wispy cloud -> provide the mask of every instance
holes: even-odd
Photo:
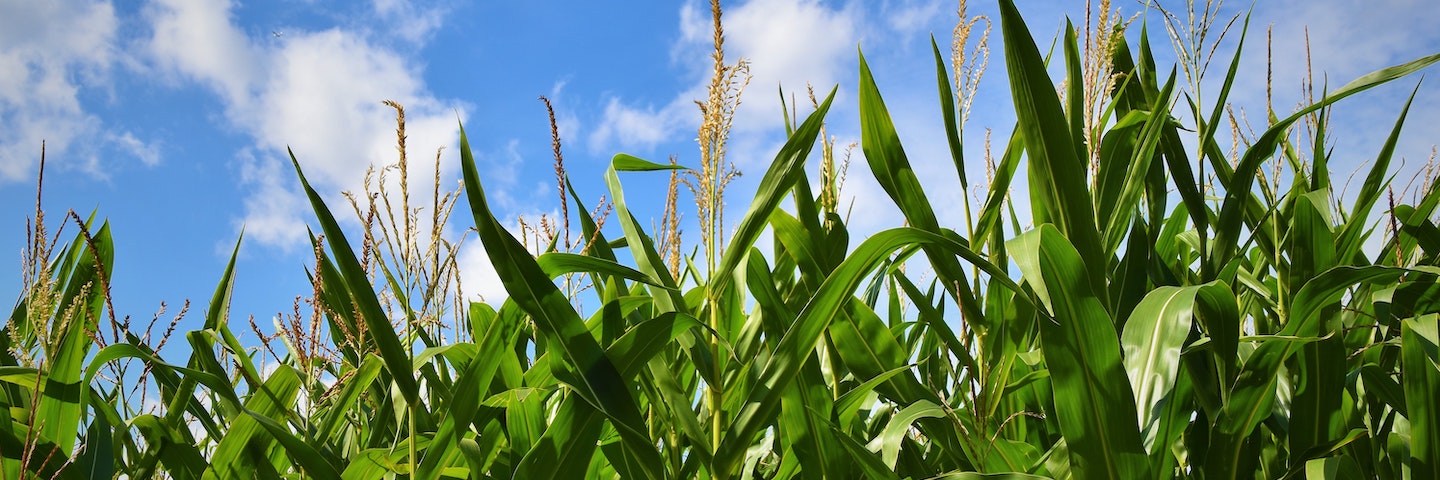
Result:
[[[900,32],[921,32],[931,27],[935,18],[942,16],[945,12],[945,6],[955,2],[942,2],[938,0],[888,0],[882,3],[881,9],[886,23],[892,30]]]
[[[448,9],[442,6],[435,5],[431,2],[422,2],[428,4],[422,5],[410,0],[374,0],[372,5],[375,16],[392,21],[391,28],[398,37],[411,43],[420,44],[426,43],[432,35],[443,23],[444,17]]]
[[[589,145],[592,151],[602,151],[615,148],[626,149],[641,147],[647,148],[669,139],[679,124],[683,124],[685,115],[689,114],[691,109],[684,109],[681,103],[673,102],[658,110],[652,107],[633,107],[622,103],[620,99],[612,97],[606,104],[602,114],[602,119],[589,137]]]
[[[119,149],[128,153],[138,159],[146,166],[155,166],[161,163],[160,147],[155,142],[145,142],[136,137],[133,133],[129,132],[119,134],[110,134],[106,136],[107,140],[116,145]]]

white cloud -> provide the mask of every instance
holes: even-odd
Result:
[[[289,187],[292,182],[293,172],[277,158],[257,157],[254,151],[246,150],[238,155],[241,173],[239,181],[253,188],[252,194],[244,200],[245,216],[240,224],[244,229],[246,236],[267,244],[292,248],[307,241],[306,228],[302,209],[305,205],[305,197]]]
[[[113,6],[108,1],[66,0],[42,2],[0,2],[0,123],[6,126],[0,130],[0,181],[25,179],[38,161],[42,139],[47,142],[48,157],[62,164],[100,174],[99,159],[93,148],[70,149],[76,140],[100,132],[100,121],[82,108],[78,96],[83,88],[105,85],[116,54],[114,43],[117,24]]]
[[[1362,3],[1346,2],[1311,2],[1285,0],[1272,4],[1257,5],[1267,17],[1274,19],[1274,31],[1276,70],[1293,82],[1297,82],[1305,67],[1305,28],[1309,29],[1310,57],[1316,72],[1328,72],[1334,82],[1333,87],[1376,68],[1410,60],[1406,52],[1430,49],[1432,54],[1436,45],[1440,45],[1440,31],[1430,28],[1434,15],[1434,2],[1422,0],[1380,0]],[[1263,26],[1251,26],[1258,33],[1263,33]],[[1285,86],[1295,88],[1298,83]],[[1259,61],[1263,55],[1254,55]]]
[[[456,257],[462,290],[466,300],[481,300],[496,306],[503,302],[509,295],[489,258],[488,252],[478,238],[471,236],[462,244]],[[542,217],[553,220],[559,217],[559,210],[543,211],[531,209],[523,213],[499,219],[502,225],[511,236],[522,242],[531,253],[538,256],[543,251],[542,239],[536,237],[536,232],[532,230],[527,232],[521,225],[522,216],[531,228],[535,228]],[[574,241],[578,242],[581,236],[578,230],[570,232]]]
[[[940,17],[944,12],[944,3],[938,0],[901,0],[897,1],[887,1],[883,4],[882,11],[888,26],[893,30],[906,33],[916,33],[925,31],[936,17]]]
[[[736,130],[775,129],[783,123],[781,107],[770,95],[778,86],[802,96],[806,83],[812,84],[822,94],[853,75],[849,67],[855,63],[857,46],[861,38],[862,14],[854,4],[832,9],[818,0],[751,0],[737,6],[727,8],[722,19],[726,38],[727,62],[746,57],[750,62],[752,75],[751,92],[737,112]],[[709,81],[710,21],[708,11],[696,12],[694,5],[687,3],[682,12],[684,39],[688,44],[688,61],[701,65],[706,73],[696,86],[677,100],[688,103],[704,96],[704,87]]]
[[[358,32],[338,28],[320,31],[290,31],[275,41],[258,42],[250,38],[232,19],[233,4],[226,0],[158,0],[148,11],[155,30],[148,47],[156,62],[170,73],[205,84],[224,100],[226,120],[254,139],[255,153],[241,156],[237,162],[242,184],[249,188],[243,221],[252,237],[261,243],[289,248],[304,241],[302,213],[308,209],[291,169],[287,149],[293,151],[311,184],[324,196],[334,211],[342,211],[338,191],[360,191],[367,167],[393,162],[397,158],[394,111],[380,102],[390,98],[405,106],[411,179],[433,179],[435,149],[458,143],[456,102],[437,99],[427,91],[417,66],[405,60],[399,53]],[[376,11],[404,11],[409,3],[379,2]],[[448,155],[440,168],[448,172],[455,168],[454,155]],[[390,174],[391,191],[397,191],[395,174]],[[416,204],[429,204],[429,198],[411,199]]]
[[[607,103],[603,113],[603,119],[590,136],[589,144],[592,151],[603,151],[618,147],[619,149],[642,147],[649,147],[669,139],[679,125],[683,123],[680,103],[674,102],[659,110],[652,108],[636,108],[624,104],[617,98],[611,97]]]
[[[404,40],[413,43],[424,43],[430,38],[434,31],[441,26],[447,10],[437,6],[417,6],[415,2],[408,0],[374,0],[372,6],[377,17],[394,20],[391,30]]]
[[[478,239],[472,238],[462,245],[456,259],[460,276],[460,283],[466,300],[482,300],[496,306],[508,296],[500,279],[488,257],[487,252]]]
[[[136,137],[132,132],[125,132],[121,134],[111,134],[107,136],[108,140],[124,151],[139,159],[144,165],[153,167],[159,164],[161,160],[159,146],[152,142],[145,142]]]
[[[854,5],[833,9],[817,0],[750,0],[724,10],[722,19],[725,35],[726,63],[733,63],[742,58],[749,60],[753,78],[737,112],[734,126],[737,137],[747,133],[770,134],[776,133],[783,123],[781,107],[770,95],[778,85],[801,96],[808,81],[823,93],[844,78],[854,61],[854,49],[859,40],[860,13]],[[592,149],[648,147],[672,139],[682,131],[691,139],[691,130],[698,127],[699,112],[694,102],[705,98],[713,64],[711,19],[707,3],[691,1],[682,6],[679,19],[680,37],[672,52],[672,60],[691,71],[693,83],[661,107],[639,107],[621,98],[610,98],[589,143]]]
[[[152,22],[153,35],[149,43],[150,52],[158,66],[194,79],[217,91],[232,108],[241,109],[248,108],[252,90],[259,82],[263,67],[263,52],[234,24],[230,14],[232,3],[226,0],[155,0],[147,9]]]

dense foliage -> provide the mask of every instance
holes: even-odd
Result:
[[[1341,205],[1330,179],[1324,117],[1330,103],[1440,61],[1440,54],[1366,75],[1267,127],[1228,156],[1216,140],[1240,55],[1235,51],[1222,90],[1205,104],[1156,63],[1144,31],[1132,47],[1117,33],[1083,49],[1072,26],[1054,54],[1067,75],[1061,90],[1011,0],[1001,0],[1000,31],[1018,121],[984,186],[965,178],[963,83],[978,73],[935,52],[940,110],[961,189],[984,200],[960,229],[942,226],[902,147],[878,87],[884,76],[860,60],[858,98],[864,160],[903,216],[903,226],[852,239],[836,203],[836,146],[821,133],[834,91],[794,124],[738,225],[724,238],[713,220],[695,254],[681,258],[674,223],[648,232],[626,204],[621,175],[643,182],[680,168],[616,154],[604,178],[613,210],[607,230],[560,176],[582,238],[552,234],[537,256],[495,218],[463,130],[458,150],[472,223],[510,297],[501,304],[455,302],[444,280],[453,274],[453,246],[436,239],[454,199],[437,191],[428,226],[405,199],[398,221],[388,204],[351,200],[365,231],[346,231],[300,173],[316,216],[314,296],[273,339],[285,347],[264,367],[266,349],[240,344],[228,311],[234,264],[223,272],[200,329],[183,335],[193,351],[184,365],[165,363],[152,339],[116,322],[106,300],[114,254],[108,225],[91,218],[64,248],[52,249],[37,210],[23,294],[0,335],[0,473],[5,478],[765,478],[1062,478],[1440,478],[1440,285],[1439,187],[1428,185],[1410,206],[1386,202],[1392,152],[1409,107],[1407,102],[1350,205]],[[716,70],[701,132],[704,168],[684,177],[712,214],[724,203],[724,140],[745,74],[744,64],[725,65],[716,6]],[[1009,201],[1015,176],[1028,176],[1027,203]],[[1179,52],[1186,78],[1198,79],[1199,58]],[[818,155],[823,178],[812,183],[805,164]],[[1034,226],[1022,226],[1015,208],[1026,204]],[[1383,205],[1380,225],[1367,219]],[[1294,134],[1308,120],[1309,137]]]

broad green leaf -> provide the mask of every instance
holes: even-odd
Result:
[[[531,450],[520,460],[516,470],[515,478],[554,479],[586,471],[595,452],[603,425],[603,417],[589,412],[594,409],[577,395],[569,395],[562,403],[545,432]],[[658,462],[650,467],[659,468]]]
[[[81,449],[75,457],[74,462],[65,468],[78,477],[97,480],[117,477],[117,460],[115,454],[119,442],[113,441],[117,438],[109,415],[97,412],[93,417],[82,439]],[[196,474],[204,471],[204,460],[193,447],[187,451],[182,448],[175,448],[176,453],[183,455],[194,453],[183,459],[179,459],[176,463],[186,463],[191,467],[190,471]],[[176,467],[175,470],[184,470],[184,467]],[[180,436],[179,440],[184,441],[188,440]]]
[[[931,402],[922,400],[904,408],[888,421],[882,432],[874,441],[881,453],[884,464],[893,469],[897,463],[901,442],[911,429],[911,425],[921,418],[943,418],[947,416],[945,410]]]
[[[1029,163],[1030,187],[1035,224],[1053,223],[1079,253],[1088,273],[1089,289],[1097,294],[1103,307],[1108,301],[1108,291],[1105,273],[1109,256],[1103,250],[1087,185],[1083,159],[1077,157],[1078,148],[1038,49],[1012,0],[1001,0],[1000,5],[1001,27],[1004,39],[1006,66],[1020,130],[1023,134]]]
[[[1139,430],[1134,422],[1137,417],[1135,399],[1121,359],[1120,343],[1109,317],[1096,294],[1085,280],[1089,275],[1079,254],[1055,226],[1045,224],[1012,240],[1007,246],[1026,278],[1046,306],[1047,318],[1040,318],[1041,345],[1055,391],[1056,416],[1062,433],[1070,446],[1070,462],[1078,478],[1141,478],[1149,469]]]
[[[177,477],[199,478],[208,466],[207,460],[196,446],[186,443],[179,433],[168,423],[153,415],[145,414],[132,419],[131,425],[137,428],[144,437],[148,448],[158,451],[160,460],[171,475]]]
[[[1097,211],[1097,215],[1106,219],[1103,232],[1104,252],[1116,252],[1130,227],[1131,220],[1138,211],[1142,193],[1164,129],[1171,128],[1172,119],[1167,113],[1175,80],[1176,72],[1172,69],[1170,76],[1160,93],[1155,99],[1145,120],[1131,157],[1121,167],[1124,174],[1123,181],[1114,192],[1114,198],[1101,198],[1100,205],[1106,207]]]
[[[618,171],[634,171],[639,164],[657,165],[623,153],[614,156],[604,175],[615,209],[615,214],[621,225],[626,243],[639,270],[652,278],[659,279],[664,286],[668,287],[667,295],[652,295],[653,300],[661,311],[690,311],[682,293],[676,289],[678,282],[665,265],[649,235],[645,233],[639,222],[631,213],[628,207],[625,194],[618,175]]]
[[[1440,315],[1431,314],[1420,317],[1406,319],[1402,322],[1401,347],[1403,381],[1411,428],[1411,435],[1409,467],[1414,479],[1440,479],[1440,433],[1433,427],[1440,424],[1440,398],[1436,394],[1440,389],[1440,330],[1436,330]]]
[[[322,453],[304,440],[292,434],[288,427],[266,416],[247,410],[248,414],[282,446],[293,464],[300,466],[304,474],[309,478],[327,480],[340,478],[340,472],[327,459]]]
[[[491,320],[481,337],[477,339],[477,354],[462,370],[452,393],[453,399],[434,436],[432,446],[420,462],[417,478],[439,478],[440,470],[447,463],[441,458],[451,453],[458,454],[458,442],[470,428],[481,399],[486,395],[504,356],[510,353],[504,347],[510,343],[514,335],[515,326],[503,324],[498,317]],[[471,304],[471,316],[480,316],[478,304]]]
[[[693,317],[675,312],[668,312],[657,317],[638,323],[607,348],[607,356],[612,358],[623,378],[631,378],[640,373],[644,366],[682,333],[692,328],[706,329],[705,325]]]
[[[263,472],[265,468],[274,468],[263,455],[277,443],[260,420],[284,415],[299,394],[300,379],[289,366],[282,364],[265,382],[259,391],[252,392],[245,402],[243,408],[247,415],[241,417],[229,425],[224,436],[216,447],[203,477],[224,479],[235,478],[252,478],[258,470]],[[322,476],[333,471],[318,468],[312,475]]]
[[[898,480],[899,476],[895,473],[892,465],[887,465],[870,450],[856,442],[853,438],[831,424],[830,426],[836,440],[855,461],[860,467],[860,471],[864,472],[865,478],[874,479],[893,479]]]
[[[1390,164],[1394,154],[1402,128],[1414,99],[1419,90],[1419,83],[1412,92],[1401,109],[1395,124],[1372,165],[1359,192],[1354,196],[1355,200],[1350,210],[1350,219],[1342,226],[1338,235],[1337,249],[1343,263],[1351,264],[1360,251],[1360,246],[1365,237],[1370,214],[1379,200],[1382,187],[1391,183]]]
[[[843,448],[836,443],[840,440],[831,432],[832,428],[826,420],[832,416],[833,398],[822,376],[818,362],[807,362],[798,374],[799,378],[788,386],[782,397],[781,410],[776,419],[776,427],[786,432],[777,439],[777,448],[791,451],[801,467],[801,476],[808,478],[832,478],[853,477],[846,470],[852,460],[842,455]]]
[[[962,191],[968,191],[969,186],[965,166],[963,147],[963,126],[957,117],[957,106],[950,80],[950,76],[938,45],[933,34],[930,38],[936,65],[937,85],[943,122],[952,160],[956,168]],[[953,68],[963,68],[959,64]]]
[[[1361,478],[1365,476],[1353,459],[1347,456],[1335,456],[1310,460],[1304,464],[1305,478],[1317,480],[1336,480]]]
[[[555,278],[565,274],[592,272],[602,276],[617,277],[644,283],[661,288],[673,288],[667,286],[660,280],[654,279],[643,273],[610,260],[588,255],[581,255],[562,252],[548,252],[538,257],[536,261],[540,268],[551,278]]]
[[[86,358],[91,352],[92,338],[107,300],[114,263],[114,252],[108,221],[96,230],[93,216],[86,224],[86,231],[79,234],[63,255],[67,258],[68,267],[58,272],[62,293],[53,313],[55,321],[51,331],[39,332],[47,346],[45,350],[45,380],[47,393],[34,405],[33,418],[26,420],[41,438],[58,446],[61,454],[68,457],[74,450],[83,420],[88,382],[81,383]],[[48,316],[52,312],[36,312]]]
[[[1181,365],[1181,351],[1191,331],[1193,319],[1198,315],[1196,303],[1204,301],[1227,302],[1233,311],[1235,300],[1228,287],[1221,283],[1213,282],[1202,286],[1179,287],[1160,287],[1152,291],[1137,305],[1126,324],[1121,339],[1127,376],[1132,386],[1145,448],[1152,453],[1157,449],[1169,449],[1168,445],[1156,445],[1156,434],[1163,417],[1163,408],[1176,382]]]
[[[1353,285],[1391,282],[1406,272],[1429,273],[1440,271],[1432,267],[1399,268],[1378,266],[1359,267],[1339,266],[1320,274],[1304,285],[1296,295],[1290,313],[1289,321],[1278,334],[1267,339],[1246,360],[1230,393],[1230,397],[1212,428],[1212,445],[1205,467],[1214,474],[1229,478],[1240,474],[1242,462],[1250,456],[1242,452],[1244,440],[1270,413],[1276,398],[1276,388],[1281,365],[1305,344],[1313,342],[1330,332],[1320,312],[1331,307]]]
[[[956,472],[933,477],[933,480],[1045,480],[1051,477],[1047,477],[1021,473],[989,473],[967,472]]]
[[[353,374],[348,378],[341,381],[343,385],[329,407],[321,416],[317,437],[321,439],[328,439],[337,432],[347,413],[353,413],[352,407],[356,406],[361,394],[368,389],[378,376],[381,370],[383,360],[373,354],[367,356],[363,362],[352,370]]]

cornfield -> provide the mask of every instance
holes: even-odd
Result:
[[[0,478],[707,478],[979,479],[984,478],[1440,478],[1440,228],[1440,188],[1431,183],[1404,205],[1391,192],[1393,151],[1410,107],[1407,101],[1351,201],[1343,204],[1330,177],[1325,117],[1332,103],[1440,62],[1440,53],[1364,75],[1284,117],[1272,112],[1263,132],[1238,140],[1234,155],[1219,145],[1241,49],[1230,56],[1223,86],[1210,99],[1182,89],[1199,84],[1202,49],[1176,52],[1180,65],[1158,68],[1146,31],[1127,44],[1123,19],[1110,18],[1080,32],[1068,25],[1051,56],[1043,53],[1011,0],[1000,0],[999,29],[1017,121],[982,183],[967,178],[963,126],[987,50],[964,11],[950,60],[932,39],[940,116],[960,190],[983,200],[959,227],[943,225],[914,172],[880,93],[885,72],[872,72],[861,55],[856,88],[864,163],[904,218],[895,227],[853,239],[835,197],[846,170],[824,124],[836,92],[815,96],[810,113],[786,118],[787,136],[737,224],[723,221],[725,186],[734,175],[724,144],[749,73],[746,62],[726,63],[716,1],[714,79],[702,107],[698,169],[617,154],[603,178],[609,200],[589,210],[569,183],[555,134],[556,169],[564,215],[533,228],[535,244],[511,234],[491,209],[463,127],[459,146],[464,188],[446,195],[437,184],[431,205],[410,205],[401,105],[398,112],[401,159],[349,202],[362,227],[346,230],[292,160],[315,215],[314,264],[306,268],[315,291],[272,331],[229,317],[234,255],[204,309],[202,328],[182,333],[192,352],[182,365],[155,353],[169,339],[115,320],[107,292],[115,256],[108,223],[70,213],[62,222],[79,230],[67,244],[48,231],[38,201],[27,248],[26,285],[0,336]],[[453,206],[467,203],[473,229],[509,294],[501,304],[465,301],[454,293],[456,246],[439,237]],[[669,173],[669,204],[661,228],[646,230],[627,204],[622,182],[654,182]],[[695,194],[703,236],[685,256],[676,212],[679,183]],[[264,345],[244,345],[236,332],[261,334]],[[1064,82],[1049,77],[1048,62],[1063,63]],[[389,192],[385,176],[399,173],[402,192]],[[816,161],[822,178],[813,183],[805,166]],[[1021,174],[1029,189],[1011,192]]]

